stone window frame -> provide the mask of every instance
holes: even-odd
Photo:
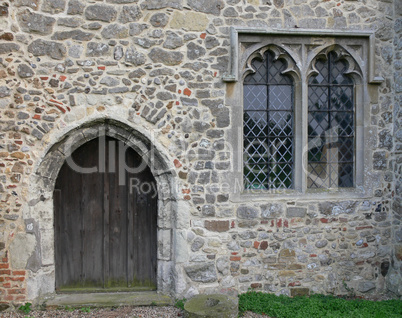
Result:
[[[289,30],[273,30],[250,28],[231,27],[230,31],[231,45],[229,67],[229,72],[225,74],[222,79],[227,85],[226,105],[231,108],[232,125],[229,133],[232,159],[232,170],[228,177],[229,192],[233,201],[241,201],[258,198],[275,199],[284,197],[297,199],[301,197],[306,199],[329,198],[358,198],[369,197],[379,182],[378,174],[373,173],[368,174],[372,167],[372,160],[371,151],[376,145],[367,144],[372,133],[370,129],[370,102],[369,89],[370,85],[377,85],[382,83],[384,79],[376,75],[375,56],[375,34],[371,31],[346,31],[301,29]],[[243,78],[251,72],[250,66],[251,60],[268,47],[275,51],[276,57],[285,59],[288,63],[287,74],[293,78],[295,85],[294,89],[295,99],[295,122],[301,123],[295,127],[294,189],[258,190],[243,190]],[[336,50],[351,64],[347,73],[354,78],[355,86],[355,128],[356,132],[355,187],[351,188],[307,189],[307,158],[303,155],[303,145],[307,146],[308,100],[308,78],[315,72],[314,68],[315,62],[323,53]]]

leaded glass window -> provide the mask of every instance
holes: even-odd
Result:
[[[287,66],[285,61],[281,59],[276,59],[271,51],[265,51],[262,60],[256,58],[252,60],[251,65],[255,73],[245,76],[243,90],[244,102],[243,141],[244,185],[245,189],[284,189],[293,187],[293,174],[294,126],[293,99],[294,92],[293,81],[291,77],[283,74]]]
[[[346,60],[338,59],[336,53],[330,52],[326,60],[318,59],[315,65],[318,74],[309,78],[308,98],[309,102],[308,107],[308,187],[314,188],[354,187],[354,146],[355,142],[354,105],[354,81],[344,73],[349,69]]]

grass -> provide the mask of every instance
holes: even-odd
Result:
[[[337,317],[348,318],[402,318],[402,300],[373,301],[357,299],[349,300],[332,296],[316,295],[312,295],[308,297],[296,297],[292,298],[283,295],[279,296],[260,292],[250,291],[239,296],[239,312],[241,315],[246,311],[250,311],[261,314],[265,314],[272,317],[281,318],[333,318]]]
[[[27,303],[24,304],[26,305],[21,305],[19,308],[19,310],[25,313],[25,314],[29,314],[30,313],[32,309],[31,307],[32,303],[27,302]]]
[[[185,299],[187,298],[182,298],[184,299],[177,299],[174,306],[179,309],[184,310],[184,305],[187,300]]]

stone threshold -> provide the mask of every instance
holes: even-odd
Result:
[[[80,293],[60,294],[54,295],[56,296],[43,302],[43,306],[49,309],[51,309],[68,306],[75,307],[103,307],[126,306],[151,306],[149,305],[164,306],[173,305],[174,303],[172,298],[166,295],[159,294],[155,291],[146,291],[142,292],[127,292],[105,293]]]

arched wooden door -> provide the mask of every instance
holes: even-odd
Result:
[[[131,148],[126,148],[122,142],[109,137],[101,137],[88,142],[76,150],[61,168],[57,179],[54,193],[55,211],[55,245],[56,291],[94,291],[98,290],[113,291],[151,289],[156,289],[157,245],[157,196],[156,183],[148,166],[144,165],[140,156]],[[82,171],[82,168],[97,170],[94,172]]]

